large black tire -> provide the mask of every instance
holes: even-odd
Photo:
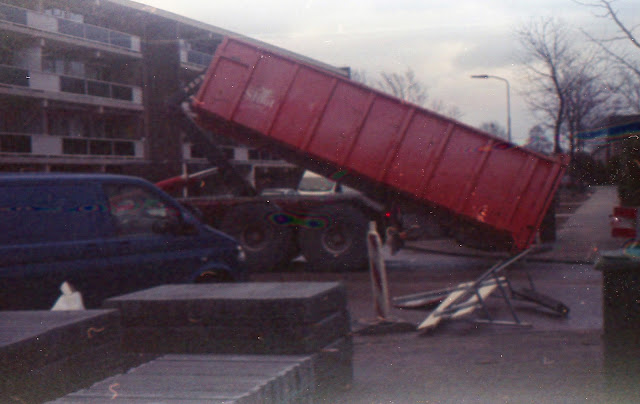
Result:
[[[300,227],[298,234],[298,243],[310,269],[316,271],[352,271],[366,268],[368,261],[366,238],[368,227],[368,219],[358,208],[349,205],[341,204],[319,209],[311,213],[307,218],[305,226]]]
[[[274,270],[287,263],[294,248],[293,230],[290,226],[277,224],[273,219],[280,210],[275,206],[250,204],[252,205],[239,205],[231,210],[222,221],[220,229],[236,239],[242,246],[246,255],[246,267],[251,272],[262,272]]]

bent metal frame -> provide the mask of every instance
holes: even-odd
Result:
[[[461,283],[457,287],[430,291],[393,298],[394,306],[399,308],[414,309],[438,305],[421,324],[417,327],[419,331],[427,331],[436,327],[442,320],[459,318],[472,313],[477,309],[482,309],[487,318],[474,320],[474,322],[498,325],[531,326],[531,324],[520,320],[512,303],[512,299],[523,300],[538,304],[563,316],[569,315],[569,308],[559,301],[536,291],[529,276],[530,287],[516,290],[512,286],[507,276],[503,274],[508,267],[521,260],[539,248],[534,245],[511,257],[495,264],[474,281]],[[512,316],[512,320],[497,320],[493,318],[486,304],[485,300],[496,290],[500,291],[500,295],[506,303]]]

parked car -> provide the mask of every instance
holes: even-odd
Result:
[[[204,224],[172,198],[145,180],[133,177],[102,174],[52,174],[0,174],[0,290],[0,309],[50,309],[60,294],[60,285],[65,281],[82,294],[86,308],[99,307],[105,298],[167,283],[243,280],[246,276],[242,263],[244,254],[234,239]]]
[[[314,172],[306,170],[303,175],[296,191],[301,195],[329,195],[338,193],[353,194],[360,194],[360,192],[352,188],[338,182],[332,180]]]
[[[349,187],[309,170],[305,170],[298,184],[297,188],[266,188],[262,190],[261,195],[296,195],[311,196],[330,195],[338,193],[360,194],[359,191]]]

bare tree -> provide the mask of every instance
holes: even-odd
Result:
[[[361,84],[370,85],[366,71],[362,69],[352,69],[351,72],[350,76],[351,80],[361,83]]]
[[[480,125],[480,129],[492,134],[503,139],[507,140],[508,137],[507,132],[500,124],[494,121],[490,122],[485,122]]]
[[[545,18],[533,21],[528,25],[522,27],[516,32],[524,51],[523,58],[532,88],[526,95],[531,108],[547,115],[552,122],[554,145],[554,153],[561,153],[561,132],[565,117],[567,105],[565,85],[569,82],[564,76],[572,69],[578,55],[571,46],[571,40],[569,31],[566,25],[552,18]]]
[[[552,152],[554,146],[547,136],[545,129],[542,125],[536,125],[530,129],[529,133],[529,137],[527,141],[526,147],[532,150],[547,154]]]
[[[437,99],[429,103],[429,107],[430,109],[453,119],[460,119],[463,115],[462,111],[455,105],[446,104],[443,100]]]
[[[573,0],[579,4],[590,7],[597,11],[597,17],[609,19],[617,29],[617,33],[606,37],[595,37],[586,30],[581,30],[589,39],[599,47],[611,64],[610,72],[617,80],[616,90],[624,102],[626,108],[634,112],[640,112],[640,46],[638,32],[639,26],[631,26],[623,21],[619,13],[614,7],[615,0],[603,0],[588,2]]]
[[[596,126],[615,110],[613,102],[613,94],[609,86],[596,74],[588,71],[588,67],[569,75],[570,82],[566,86],[566,92],[565,96],[566,106],[566,114],[565,118],[571,156],[572,158],[576,149],[581,150],[583,145],[577,136],[581,132]],[[583,66],[590,66],[587,62]]]
[[[372,82],[369,78],[365,70],[357,69],[351,71],[351,79],[358,82],[378,89],[396,97],[415,104],[426,107],[436,112],[454,119],[459,119],[463,114],[457,106],[449,104],[439,99],[429,100],[428,87],[418,80],[413,70],[409,67],[403,74],[397,73],[388,73],[384,72],[380,73],[381,79],[376,82]]]
[[[619,109],[625,109],[633,113],[640,113],[640,78],[633,71],[621,69],[617,69],[618,71],[616,83],[613,85],[617,95],[622,102],[622,104]]]
[[[377,84],[378,88],[401,99],[411,102],[418,105],[423,106],[428,99],[427,88],[420,82],[416,78],[415,74],[412,69],[408,68],[404,74],[381,72],[381,79]]]

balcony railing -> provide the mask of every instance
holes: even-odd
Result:
[[[12,66],[0,65],[0,83],[9,85],[18,86],[29,87],[29,70]]]
[[[64,34],[93,41],[99,42],[110,45],[129,49],[133,49],[133,40],[132,36],[127,34],[92,25],[66,20],[58,18],[58,32]]]
[[[62,76],[54,74],[20,68],[14,66],[0,65],[0,84],[4,84],[16,86],[26,87],[38,90],[57,92],[62,92],[107,98],[131,102],[137,104],[142,104],[142,91],[139,87],[69,76]]]
[[[107,82],[79,78],[66,76],[60,76],[60,91],[64,92],[117,99],[127,101],[134,101],[134,94],[133,87]]]
[[[205,53],[193,50],[188,50],[183,58],[183,62],[204,66],[209,66],[213,56],[210,54]]]
[[[31,153],[32,151],[31,137],[27,135],[15,134],[8,134],[0,133],[0,152],[5,153]]]
[[[255,149],[251,149],[244,147],[223,146],[219,148],[224,155],[226,159],[237,163],[250,164],[262,166],[278,167],[285,166],[290,166],[290,163],[264,152],[260,152]],[[206,157],[198,147],[190,143],[183,143],[182,148],[182,157],[184,161],[205,159]]]
[[[143,142],[139,140],[87,138],[54,136],[50,135],[24,134],[0,132],[0,154],[15,154],[35,156],[62,157],[68,156],[83,157],[143,158]]]
[[[101,43],[112,46],[140,52],[140,38],[135,36],[93,25],[69,20],[5,4],[0,3],[0,20],[2,20],[50,32],[54,32],[78,38]]]
[[[0,20],[3,20],[11,22],[22,25],[27,25],[27,16],[28,10],[15,7],[0,3]]]
[[[192,46],[189,40],[183,39],[179,39],[179,55],[181,63],[187,63],[205,67],[209,66],[213,56],[212,54],[192,49]]]
[[[182,155],[184,160],[199,159],[205,159],[207,156],[203,153],[202,149],[190,143],[183,143],[182,150]],[[235,154],[235,148],[231,147],[219,147],[220,151],[224,154],[224,157],[228,160],[232,160],[237,158]]]

